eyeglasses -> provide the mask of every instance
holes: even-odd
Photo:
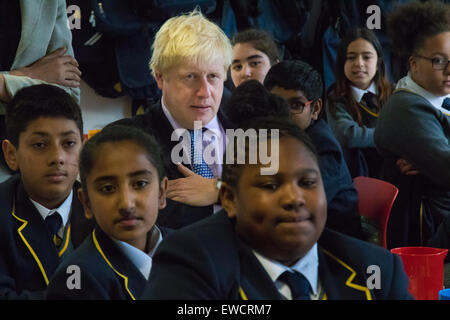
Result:
[[[315,100],[311,100],[309,101],[303,102],[296,100],[292,100],[288,101],[289,105],[290,105],[291,113],[296,114],[302,113],[305,107],[307,107],[311,105]]]
[[[417,55],[414,56],[421,58],[431,61],[433,69],[436,70],[446,70],[450,62],[450,60],[442,58],[431,58],[415,54]]]

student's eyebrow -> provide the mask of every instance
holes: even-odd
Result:
[[[31,133],[34,135],[37,135],[45,137],[50,136],[50,134],[46,132],[39,131],[35,131]],[[78,133],[73,130],[68,130],[70,131],[66,131],[59,134],[61,136],[67,136],[72,134],[76,134]]]
[[[301,176],[305,175],[312,174],[318,175],[320,172],[320,170],[312,168],[301,168],[295,172],[296,175]],[[268,178],[273,179],[281,178],[285,175],[282,171],[278,171],[276,174],[272,175],[261,175],[258,170],[258,172],[253,175],[257,178],[266,179]]]
[[[78,135],[78,133],[73,130],[68,130],[70,131],[66,131],[59,134],[62,136],[67,136],[73,134]]]
[[[143,169],[145,170],[139,170],[128,174],[129,177],[134,177],[142,175],[146,175],[153,176],[153,172],[152,172],[149,170]]]
[[[37,135],[45,137],[49,136],[51,134],[49,134],[45,132],[36,131],[31,133],[33,134],[31,135]]]
[[[361,54],[372,54],[373,56],[374,52],[369,51],[365,51],[360,53]],[[358,54],[359,52],[352,51],[348,51],[347,54],[347,55],[352,54]]]
[[[245,58],[245,60],[248,60],[246,61],[258,58],[262,58],[262,56],[257,54],[255,55],[253,55]],[[232,64],[239,63],[242,61],[238,59],[236,59],[232,61]]]
[[[257,54],[255,55],[253,55],[246,58],[246,60],[250,60],[258,58],[262,58],[262,56]]]
[[[101,182],[114,180],[118,177],[114,176],[100,176],[98,177],[92,182],[97,183],[101,183]]]
[[[143,169],[145,170],[140,170],[132,172],[126,175],[129,177],[134,177],[142,175],[146,175],[153,176],[153,173],[149,170]],[[117,176],[111,175],[104,175],[106,176],[101,176],[97,177],[94,181],[94,183],[99,183],[105,181],[117,180]]]
[[[312,168],[300,168],[294,173],[297,175],[301,176],[305,175],[314,174],[316,175],[319,174],[320,170]],[[281,177],[285,174],[281,171],[278,172],[278,173],[274,175],[274,177],[279,176]]]
[[[312,168],[308,168],[304,169],[300,169],[299,172],[299,173],[306,174],[319,174],[320,170]]]
[[[440,55],[444,57],[448,57],[447,56],[445,53],[441,52],[434,52],[430,55]]]

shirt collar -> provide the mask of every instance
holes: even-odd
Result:
[[[69,217],[71,209],[72,202],[73,196],[73,191],[72,189],[70,193],[68,196],[61,205],[57,208],[53,209],[49,209],[43,206],[37,202],[29,198],[30,200],[36,208],[44,220],[48,215],[52,214],[57,211],[60,215],[62,219],[62,227],[63,227],[67,224]]]
[[[365,93],[369,92],[374,94],[377,95],[377,88],[374,82],[372,82],[367,90],[363,90],[354,86],[350,85],[353,98],[359,103],[364,95]]]
[[[228,141],[226,135],[225,131],[220,123],[216,114],[212,120],[208,124],[203,127],[207,129],[204,133],[202,137],[203,141],[203,146],[204,148],[212,142],[214,147],[215,153],[215,162],[216,166],[212,169],[215,176],[221,176],[222,170],[221,166],[223,159],[223,155],[225,151],[225,147]],[[161,99],[161,104],[163,112],[167,118],[171,125],[174,130],[181,129],[187,130],[181,126],[173,117],[170,112],[165,105],[163,97]]]
[[[150,249],[148,253],[146,253],[139,249],[125,242],[115,239],[111,237],[112,241],[116,243],[118,247],[121,251],[137,268],[145,278],[147,281],[150,274],[151,269],[152,265],[152,257],[156,249],[159,245],[162,240],[162,235],[158,227],[155,224],[150,234],[150,231],[147,237],[148,237],[148,246]]]
[[[317,294],[318,282],[318,257],[317,242],[307,253],[304,257],[298,260],[293,266],[289,267],[282,264],[277,261],[270,259],[260,254],[254,250],[253,251],[256,257],[262,265],[269,275],[272,280],[276,282],[278,278],[283,272],[288,270],[300,272],[308,281],[312,288],[313,294]]]
[[[399,80],[396,86],[396,89],[407,89],[416,93],[424,98],[431,104],[436,108],[447,113],[448,111],[442,108],[442,104],[445,98],[449,97],[450,99],[450,94],[445,96],[438,96],[431,93],[426,90],[416,83],[411,77],[409,71],[407,76]]]

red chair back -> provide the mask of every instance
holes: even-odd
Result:
[[[359,210],[359,214],[374,222],[379,228],[381,232],[381,241],[380,245],[386,248],[386,239],[387,225],[391,209],[398,193],[398,188],[391,184],[385,181],[373,178],[361,176],[354,178],[354,184],[359,196],[359,202],[358,206]]]

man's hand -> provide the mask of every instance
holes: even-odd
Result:
[[[167,197],[173,200],[194,206],[206,206],[214,204],[218,201],[218,191],[216,187],[217,181],[216,179],[208,179],[196,174],[181,164],[178,164],[178,169],[185,177],[168,181]]]
[[[413,165],[406,160],[404,159],[398,159],[396,162],[396,164],[402,174],[407,175],[416,175],[420,173]]]
[[[29,66],[15,70],[10,71],[10,75],[24,76],[45,81],[46,82],[56,84],[67,87],[79,87],[81,79],[81,72],[78,68],[78,63],[75,58],[69,55],[65,55],[67,51],[67,48],[60,48],[40,59]]]

